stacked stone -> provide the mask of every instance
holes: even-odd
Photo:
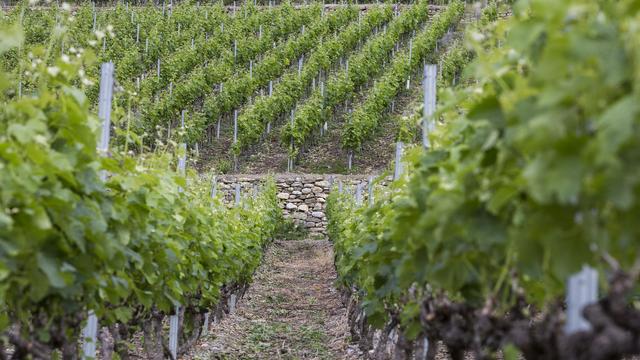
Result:
[[[343,191],[355,196],[355,187],[362,183],[362,204],[366,206],[367,194],[368,176],[356,175],[293,175],[289,174],[275,176],[277,188],[277,197],[285,219],[290,219],[298,225],[307,229],[312,233],[326,236],[327,231],[326,202],[331,187],[330,178],[335,186],[341,180],[343,184]],[[223,201],[231,206],[234,201],[236,184],[240,184],[242,199],[251,196],[253,189],[259,189],[266,176],[262,175],[250,175],[244,176],[224,175],[218,177],[218,191],[224,196]],[[379,184],[385,186],[392,179],[388,177]]]
[[[327,218],[325,213],[326,199],[328,197],[330,186],[329,182],[322,177],[296,177],[291,180],[279,179],[278,186],[280,192],[276,195],[281,201],[280,203],[285,219],[292,219],[299,226],[303,226],[313,233],[319,233],[326,235]]]

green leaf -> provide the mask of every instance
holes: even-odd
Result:
[[[60,271],[61,265],[57,261],[57,260],[44,253],[37,253],[36,258],[37,262],[40,269],[46,276],[52,286],[56,288],[64,288],[66,284],[63,273]]]
[[[24,40],[23,32],[20,26],[17,23],[12,26],[4,25],[0,25],[0,54],[4,54],[5,52],[13,48],[20,46]]]

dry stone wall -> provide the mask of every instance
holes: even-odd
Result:
[[[341,182],[343,190],[355,195],[356,187],[361,184],[363,202],[367,200],[367,189],[370,177],[366,175],[305,175],[285,174],[283,175],[272,175],[276,183],[278,191],[277,197],[285,219],[290,219],[298,225],[308,229],[311,233],[320,234],[326,236],[327,221],[326,214],[326,201],[333,184],[336,189]],[[217,178],[218,190],[222,192],[225,201],[230,203],[234,202],[236,184],[240,185],[241,198],[252,195],[261,185],[269,175],[224,175]]]

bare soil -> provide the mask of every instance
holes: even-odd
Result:
[[[350,345],[346,309],[334,285],[337,275],[335,271],[332,244],[325,240],[301,240],[297,241],[276,241],[266,251],[265,258],[244,298],[239,301],[236,313],[211,326],[210,335],[201,339],[192,352],[183,358],[191,360],[204,359],[358,359],[363,358],[355,345]]]

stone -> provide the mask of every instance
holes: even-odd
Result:
[[[323,191],[324,190],[320,187],[316,187],[318,186],[312,188],[313,193],[318,194],[318,193],[322,193]]]
[[[316,203],[316,199],[312,197],[310,197],[303,201],[307,204],[312,204]]]
[[[324,198],[320,197],[317,198],[318,203],[325,203],[326,201]]]
[[[310,232],[321,233],[325,233],[325,232],[322,228],[314,227],[315,228],[310,228],[309,230]]]
[[[316,218],[320,218],[321,219],[325,216],[324,212],[317,211],[313,211],[311,215]]]
[[[289,199],[290,195],[289,193],[284,193],[284,192],[282,193],[278,193],[277,196],[278,199],[286,200]]]
[[[302,193],[304,194],[308,194],[312,192],[312,189],[308,188],[306,188],[306,187],[302,189]]]
[[[315,223],[319,223],[322,221],[318,218],[314,217],[307,217],[306,221]]]
[[[323,210],[323,207],[321,203],[317,203],[313,206],[313,210],[316,211]]]
[[[314,186],[314,185],[310,183],[306,183],[305,185],[304,183],[304,188],[313,188]]]
[[[328,194],[324,193],[320,194],[317,194],[317,197],[320,198],[326,199],[328,196]]]
[[[294,219],[305,220],[307,219],[307,214],[303,212],[296,212],[292,215]]]
[[[319,181],[315,182],[315,185],[319,187],[328,188],[330,184],[329,183],[328,181]]]
[[[305,227],[310,228],[312,228],[316,226],[316,223],[312,222],[305,222]]]
[[[306,204],[302,204],[298,206],[298,211],[306,212],[310,209],[309,208]]]
[[[300,182],[297,181],[291,184],[293,185],[290,186],[295,187],[301,187],[304,185]]]
[[[299,196],[297,195],[302,195],[302,192],[300,191],[295,190],[294,192],[293,190],[291,194],[294,195]]]
[[[297,206],[295,204],[291,203],[287,203],[286,205],[286,209],[289,210],[293,210],[297,209]]]

